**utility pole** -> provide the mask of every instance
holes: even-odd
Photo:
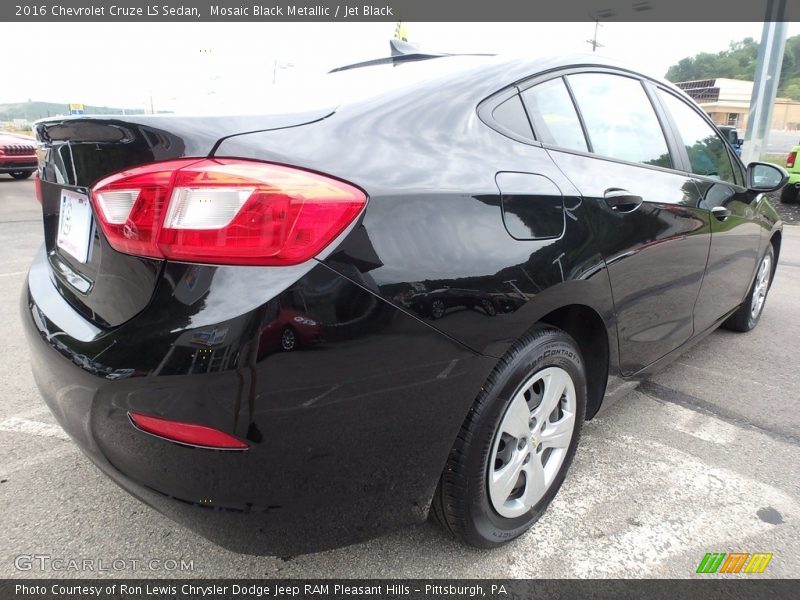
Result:
[[[597,38],[598,36],[599,23],[599,19],[595,19],[595,24],[594,37],[591,39],[585,41],[591,45],[592,45],[592,52],[594,53],[598,47],[604,47],[604,45],[599,43]]]
[[[759,160],[762,153],[766,148],[772,120],[772,114],[778,87],[784,54],[787,26],[785,20],[786,0],[768,0],[762,35],[760,42],[753,88],[747,125],[741,157],[745,164]]]
[[[273,64],[273,73],[272,84],[275,85],[277,81],[277,73],[279,69],[283,70],[288,69],[294,67],[294,64],[290,62],[286,63],[281,63],[277,57]]]

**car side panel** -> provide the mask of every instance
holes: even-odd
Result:
[[[497,360],[479,356],[318,263],[305,273],[272,268],[222,267],[169,263],[153,304],[123,326],[112,331],[90,330],[62,298],[63,312],[51,303],[43,312],[43,292],[56,293],[43,266],[47,261],[42,251],[29,275],[30,287],[23,291],[21,306],[35,380],[58,422],[99,467],[128,491],[219,544],[241,552],[285,555],[317,551],[371,537],[394,527],[423,520],[448,453],[469,406]],[[216,428],[248,441],[247,452],[225,452],[187,447],[143,433],[130,425],[128,410]],[[319,323],[324,339],[286,352],[276,344],[264,343],[263,333],[272,321],[282,323],[286,313]]]
[[[545,314],[568,304],[585,304],[599,314],[607,324],[612,370],[616,372],[616,331],[610,285],[598,244],[594,205],[583,203],[574,187],[540,146],[521,143],[497,133],[476,118],[474,105],[446,115],[420,106],[372,121],[370,114],[340,112],[310,127],[239,136],[223,141],[216,155],[249,157],[298,165],[335,175],[362,187],[370,197],[362,224],[325,258],[327,266],[483,355],[498,357]],[[517,240],[505,228],[496,174],[503,172],[529,173],[545,177],[563,193],[565,232],[558,238]],[[425,294],[448,288],[474,294],[473,300],[458,299],[458,306],[450,306],[441,318],[432,318]],[[489,297],[499,308],[493,316],[480,306]],[[338,138],[350,140],[341,146],[329,142]]]
[[[697,191],[691,178],[683,174],[550,149],[555,160],[583,194],[585,203],[594,208],[598,240],[607,263],[613,291],[619,334],[621,370],[626,375],[636,372],[683,344],[694,334],[693,311],[703,277],[710,244],[709,212],[697,208]],[[621,188],[644,199],[643,203],[632,212],[622,213],[611,210],[604,202],[605,190]]]
[[[756,264],[761,254],[761,227],[758,222],[756,194],[734,185],[696,177],[695,182],[700,193],[700,207],[710,211],[715,207],[723,207],[730,211],[730,215],[720,218],[710,215],[712,239],[705,276],[695,309],[695,326],[698,331],[704,330],[741,304],[748,292],[755,273]]]

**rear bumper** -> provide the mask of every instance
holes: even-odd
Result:
[[[800,172],[790,172],[789,175],[788,183],[785,185],[795,185],[800,184]]]
[[[189,294],[181,284],[192,267],[169,264],[151,306],[121,327],[104,331],[85,321],[54,289],[43,251],[35,260],[20,302],[36,384],[60,424],[93,462],[123,488],[167,516],[227,548],[245,553],[286,555],[316,551],[367,539],[392,528],[424,519],[444,462],[465,414],[495,361],[475,355],[421,322],[382,301],[320,264],[271,291],[257,286],[257,302],[247,292],[260,272],[276,280],[275,270],[203,267],[214,271],[212,276],[193,279],[210,288]],[[332,307],[332,314],[344,315],[336,322],[322,317],[324,343],[287,352],[258,350],[259,334],[274,308],[302,291],[308,304]],[[126,416],[132,410],[217,428],[249,441],[247,452],[229,452],[190,448],[135,430]],[[362,307],[357,314],[346,314],[354,306]]]

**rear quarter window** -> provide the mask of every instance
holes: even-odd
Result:
[[[588,151],[587,145],[579,119],[563,79],[557,78],[536,85],[522,92],[522,97],[531,120],[536,137],[541,142],[579,151]]]

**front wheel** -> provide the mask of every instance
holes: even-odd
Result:
[[[449,456],[433,501],[432,514],[456,537],[475,547],[490,548],[503,544],[526,532],[542,515],[562,484],[577,447],[586,408],[586,382],[584,365],[577,344],[568,334],[551,327],[541,327],[523,337],[500,362],[488,379],[463,425]]]
[[[18,180],[25,179],[31,177],[32,173],[33,172],[27,171],[28,172],[21,171],[19,172],[12,172],[10,173],[11,177]]]
[[[748,295],[740,307],[722,324],[725,328],[741,332],[746,332],[755,328],[759,321],[762,314],[771,282],[774,265],[774,252],[770,243],[759,265],[755,278]]]

